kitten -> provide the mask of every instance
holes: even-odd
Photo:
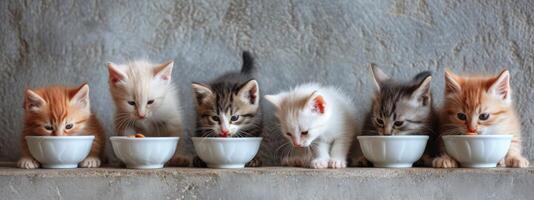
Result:
[[[283,135],[291,142],[294,147],[307,149],[311,147],[312,156],[307,153],[298,157],[282,157],[283,164],[309,167],[314,168],[345,168],[347,164],[347,156],[355,133],[357,129],[356,111],[351,99],[338,89],[314,83],[309,83],[298,86],[292,90],[273,95],[268,95],[264,97],[273,104],[277,109],[276,115],[279,120]]]
[[[459,76],[447,71],[445,73],[445,79],[446,83],[444,107],[441,111],[442,124],[441,131],[441,135],[497,135],[508,134],[513,135],[512,143],[506,156],[500,163],[501,166],[512,167],[528,167],[530,162],[521,155],[521,134],[520,121],[513,104],[510,82],[510,76],[509,71],[505,70],[496,76],[484,77],[477,77]],[[446,153],[443,142],[440,137],[439,143],[440,157],[435,158],[433,162],[433,167],[446,168],[454,168],[459,166],[457,162]]]
[[[208,84],[193,83],[192,87],[196,104],[197,120],[196,124],[197,126],[195,133],[196,137],[260,137],[262,130],[262,118],[259,103],[259,85],[252,75],[254,70],[254,62],[250,53],[245,51],[242,55],[243,62],[242,67],[240,72],[232,72],[225,74]],[[258,155],[246,165],[249,167],[256,167],[261,166],[261,161]],[[197,167],[205,167],[206,165],[199,157],[195,157],[193,164]]]
[[[376,87],[371,110],[368,114],[362,131],[362,135],[382,135],[386,136],[393,135],[427,135],[430,137],[426,147],[425,153],[418,164],[422,164],[426,166],[432,166],[432,161],[433,153],[432,149],[435,136],[434,131],[437,125],[437,115],[433,108],[432,97],[430,88],[431,78],[431,73],[427,71],[417,74],[412,80],[405,82],[400,82],[392,79],[376,66],[371,66],[371,69]],[[372,164],[363,157],[359,157],[356,166],[371,166]]]
[[[105,133],[95,115],[91,114],[89,92],[89,87],[87,83],[75,88],[71,88],[60,86],[55,86],[26,90],[24,104],[24,125],[21,144],[22,156],[16,165],[20,168],[33,169],[39,167],[40,163],[33,158],[29,151],[25,136],[62,136],[85,135],[94,135],[95,137],[90,153],[79,165],[80,167],[91,168],[100,166],[104,150],[105,140]]]
[[[109,88],[116,107],[115,120],[115,129],[118,135],[125,135],[127,131],[134,131],[137,133],[142,133],[148,136],[179,136],[182,140],[178,143],[183,144],[183,130],[181,119],[181,110],[179,101],[177,97],[177,89],[173,86],[171,78],[172,76],[173,62],[169,62],[162,64],[154,64],[144,61],[136,61],[125,64],[117,65],[118,64],[108,63],[109,79]],[[187,166],[189,163],[189,159],[178,155],[178,151],[168,164],[175,166]]]

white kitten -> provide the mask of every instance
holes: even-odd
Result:
[[[177,97],[177,91],[171,81],[173,62],[169,62],[164,64],[154,64],[144,61],[137,61],[126,64],[119,65],[111,63],[108,64],[109,76],[109,88],[116,106],[115,125],[115,129],[118,135],[125,135],[127,131],[133,131],[142,133],[148,136],[178,136],[183,138],[183,132],[181,119],[179,101]],[[188,164],[187,159],[175,156],[171,161],[171,165],[184,165]]]
[[[308,162],[309,167],[316,168],[345,168],[347,165],[347,156],[355,133],[358,129],[356,122],[356,110],[349,97],[336,88],[323,86],[313,83],[298,86],[292,90],[274,95],[266,95],[265,98],[277,107],[277,116],[281,125],[281,130],[285,137],[290,140],[294,147],[302,147],[306,148],[311,147],[313,155],[311,161],[308,161],[309,155],[300,156],[303,160],[297,158],[283,158],[282,161],[290,165]]]

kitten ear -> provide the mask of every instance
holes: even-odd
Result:
[[[445,93],[459,93],[461,90],[461,86],[460,84],[461,78],[450,71],[446,69],[445,72]]]
[[[70,105],[73,106],[79,106],[83,108],[89,108],[90,102],[89,92],[89,88],[88,84],[85,83],[83,84],[77,88],[72,90],[69,92],[70,100]]]
[[[258,105],[259,101],[259,97],[258,99],[259,93],[259,88],[258,84],[256,80],[249,80],[249,81],[242,85],[239,90],[237,94],[239,98],[241,98],[242,101],[247,102],[253,105]]]
[[[411,97],[416,102],[420,102],[424,106],[428,105],[430,101],[431,96],[430,95],[430,85],[432,77],[432,76],[429,75],[422,80],[412,94]]]
[[[202,84],[196,83],[192,83],[192,87],[193,91],[196,101],[197,104],[199,105],[208,101],[208,98],[212,96],[213,94],[212,90],[209,87]]]
[[[110,84],[111,83],[115,84],[125,80],[127,77],[128,76],[121,71],[116,64],[109,62],[108,64],[107,62],[109,77]]]
[[[504,70],[496,77],[491,85],[488,90],[489,93],[505,101],[506,102],[511,102],[511,97],[510,92],[511,94],[510,79],[510,74],[508,70]]]
[[[373,79],[375,83],[377,90],[380,91],[381,85],[386,81],[390,79],[391,78],[380,69],[376,66],[377,65],[372,64],[370,66],[373,76]]]
[[[323,96],[316,91],[317,92],[312,93],[312,94],[308,99],[307,103],[307,107],[311,109],[312,112],[320,114],[324,114],[325,113],[326,105],[326,101],[325,101]]]
[[[46,102],[42,97],[33,91],[29,89],[25,92],[24,108],[25,110],[34,112],[38,112]]]
[[[264,98],[269,102],[274,105],[277,109],[280,109],[281,105],[282,102],[286,95],[286,93],[282,92],[274,95],[265,95]]]
[[[164,81],[166,81],[170,82],[172,75],[172,71],[174,62],[173,61],[169,61],[165,63],[160,65],[155,68],[154,69],[154,77]]]

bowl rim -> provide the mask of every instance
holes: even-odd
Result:
[[[241,141],[260,141],[264,138],[262,137],[226,137],[228,138],[220,137],[191,137],[191,138],[193,142],[208,141],[219,141],[224,142]]]
[[[392,140],[397,139],[427,139],[431,138],[427,135],[395,135],[391,136],[375,135],[363,135],[361,136],[357,136],[357,139],[388,139]]]
[[[490,138],[499,139],[509,139],[513,138],[513,135],[445,135],[441,137],[444,139],[450,138],[448,139],[459,138],[477,139],[487,139],[485,138],[492,139]]]
[[[137,138],[133,138],[125,136],[112,136],[109,138],[111,141],[118,140],[122,140],[139,141],[149,141],[157,140],[155,141],[170,140],[178,140],[181,138],[179,137],[151,137]]]
[[[93,135],[80,135],[78,136],[25,136],[25,139],[54,139],[61,140],[78,139],[93,139],[96,137]]]

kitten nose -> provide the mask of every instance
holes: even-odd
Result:
[[[138,113],[138,118],[140,119],[144,119],[145,117],[145,113]]]
[[[470,136],[472,132],[473,135],[477,133],[477,129],[472,127],[468,127],[468,133]]]
[[[223,137],[227,137],[229,133],[229,131],[225,129],[223,129],[221,130],[221,134]]]

